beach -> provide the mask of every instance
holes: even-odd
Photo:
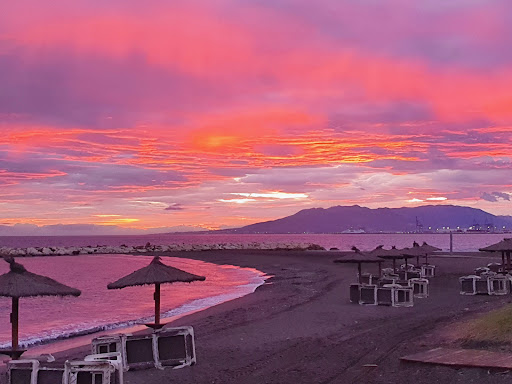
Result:
[[[337,257],[337,252],[321,251],[244,251],[173,252],[172,256],[259,269],[272,277],[253,293],[178,319],[170,325],[192,325],[195,330],[197,365],[178,369],[128,371],[124,383],[134,384],[179,382],[184,383],[451,383],[504,383],[510,381],[510,375],[481,369],[457,369],[400,362],[399,357],[433,348],[451,342],[445,339],[446,330],[456,326],[460,321],[501,306],[511,301],[509,296],[460,296],[458,277],[471,273],[474,268],[498,259],[486,257],[432,257],[430,262],[438,266],[440,275],[430,280],[430,298],[416,299],[412,308],[396,308],[380,306],[361,306],[348,303],[348,285],[356,280],[356,267],[352,265],[338,265],[331,262]],[[55,355],[58,360],[82,357],[90,351],[89,345]]]

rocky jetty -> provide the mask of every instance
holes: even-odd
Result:
[[[95,246],[73,247],[38,247],[18,248],[0,247],[0,255],[21,256],[54,256],[71,255],[94,254],[138,254],[158,252],[206,251],[215,250],[293,250],[297,251],[314,250],[325,250],[325,248],[316,244],[308,243],[229,243],[207,244],[185,244],[153,245],[149,243],[143,246],[129,246],[125,245],[115,246],[99,245]]]

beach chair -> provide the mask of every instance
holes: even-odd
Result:
[[[505,295],[509,293],[510,292],[509,287],[509,280],[506,276],[502,275],[497,275],[493,276],[488,277],[488,291],[490,295]]]
[[[413,278],[409,280],[409,284],[412,288],[414,297],[417,298],[427,298],[429,294],[429,280],[424,278]]]
[[[388,287],[378,287],[377,290],[377,303],[378,305],[382,305],[393,306],[394,303],[393,298],[393,293],[392,288]]]
[[[112,352],[108,353],[93,354],[85,356],[84,361],[107,361],[111,363],[115,367],[117,375],[116,383],[122,384],[124,381],[124,366],[122,357],[121,352]]]
[[[470,275],[466,276],[463,276],[459,278],[460,288],[460,294],[463,295],[475,295],[476,293],[476,281],[480,279],[480,277],[475,275]]]
[[[436,267],[437,266],[433,265],[426,264],[421,266],[421,270],[420,275],[421,278],[425,278],[434,277],[435,275],[435,271]]]
[[[115,352],[119,352],[122,354],[123,349],[123,345],[121,333],[116,335],[101,336],[93,339],[91,344],[92,350],[92,354],[102,354]]]
[[[400,270],[405,271],[410,271],[415,269],[415,265],[413,264],[401,264],[400,266]]]
[[[168,367],[179,368],[196,364],[194,329],[190,326],[181,327],[165,328],[158,330],[154,333],[155,341],[155,360],[158,367]]]
[[[421,275],[420,271],[412,270],[408,270],[406,271],[400,271],[398,275],[399,275],[401,281],[408,281],[409,279],[416,278],[420,278],[421,276]]]
[[[127,371],[131,369],[142,369],[155,367],[156,364],[153,349],[153,334],[138,335],[124,334],[117,334],[98,337],[92,340],[92,350],[93,354],[100,354],[105,353],[120,352],[123,370]]]
[[[161,369],[168,367],[179,368],[196,364],[194,332],[192,326],[184,326],[182,327],[162,328],[151,333],[138,335],[124,334],[104,336],[96,338],[92,342],[92,349],[93,353],[110,352],[121,352],[122,367],[125,371],[136,369],[145,369],[155,367]]]
[[[377,286],[375,285],[362,285],[360,288],[360,297],[359,304],[364,305],[377,305]]]
[[[480,274],[491,272],[491,270],[487,267],[478,267],[474,270],[474,274],[478,276],[482,275]]]
[[[369,273],[362,273],[360,276],[358,273],[358,281],[362,284],[371,285],[372,283],[372,278],[373,276]]]
[[[483,294],[490,295],[492,290],[491,285],[491,279],[497,276],[497,274],[493,272],[489,271],[480,274],[479,279],[476,279],[475,283],[476,289],[476,294]]]
[[[395,283],[399,280],[399,276],[393,277],[385,276],[387,277],[381,277],[383,278],[379,279],[378,284],[379,287],[382,287],[386,285],[393,284],[397,284]]]
[[[66,361],[64,365],[64,373],[63,384],[123,384],[122,377],[122,369],[118,369],[115,362],[108,360],[100,360],[84,361]]]
[[[355,304],[359,304],[360,298],[360,289],[361,285],[356,283],[352,283],[354,284],[350,284],[350,293],[349,298],[350,296],[350,302]]]
[[[500,273],[503,272],[503,268],[502,264],[498,263],[489,263],[488,265],[487,263],[487,268],[491,271],[496,273]]]
[[[48,366],[42,364],[54,362],[53,355],[49,360],[46,355],[31,359],[11,360],[7,362],[7,380],[8,384],[61,384],[63,379],[64,367],[62,366]]]
[[[391,288],[392,296],[392,307],[410,307],[414,305],[413,298],[413,294],[412,287],[408,286],[404,286],[397,284],[391,284],[389,285],[385,285],[384,288]]]
[[[32,359],[23,359],[21,360],[11,360],[7,362],[7,368],[8,384],[37,384],[37,380],[38,370],[40,364],[38,360]]]

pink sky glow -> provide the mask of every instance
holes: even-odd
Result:
[[[502,215],[512,215],[512,4],[509,0],[353,1],[344,0],[208,1],[63,1],[44,2],[22,0],[0,4],[0,227],[21,228],[25,225],[94,224],[158,231],[176,229],[235,227],[286,216],[305,208],[360,204],[371,208],[445,204],[466,205]]]

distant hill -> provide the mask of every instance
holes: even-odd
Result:
[[[417,228],[416,218],[422,225],[424,231],[434,231],[443,227],[458,228],[468,228],[477,224],[483,228],[489,225],[499,228],[512,229],[512,216],[496,216],[479,209],[467,207],[448,205],[434,205],[409,208],[385,208],[371,209],[355,205],[353,206],[335,206],[327,209],[317,208],[302,210],[293,215],[276,220],[258,223],[235,229],[224,230],[217,232],[246,234],[259,233],[337,233],[353,230],[363,230],[368,233],[383,232],[414,232]]]

